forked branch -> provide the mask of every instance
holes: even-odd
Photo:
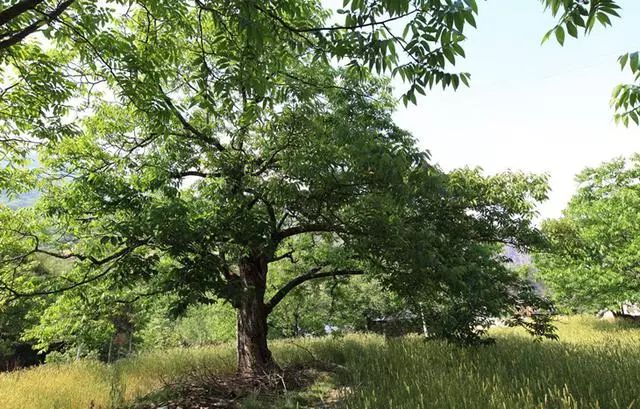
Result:
[[[342,269],[321,272],[322,267],[318,267],[312,269],[307,273],[297,277],[290,281],[276,292],[276,293],[269,301],[266,305],[267,313],[270,313],[282,300],[285,296],[298,286],[308,281],[322,278],[344,276],[362,275],[366,273],[362,270]]]

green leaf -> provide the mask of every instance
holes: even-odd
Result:
[[[554,29],[552,29],[547,32],[546,32],[541,41],[541,44],[543,44],[549,40],[554,31]]]
[[[451,64],[455,64],[455,57],[450,47],[444,47],[442,51],[444,55]]]
[[[624,69],[628,61],[629,57],[629,53],[628,53],[619,57],[618,61],[622,70]]]
[[[557,40],[560,45],[563,45],[565,40],[565,33],[564,29],[560,26],[558,26],[555,30],[555,35]]]
[[[462,73],[460,76],[460,80],[465,84],[465,86],[469,87],[470,86],[469,81],[470,75],[466,73]]]
[[[611,25],[611,22],[609,18],[605,13],[600,12],[598,13],[597,14],[597,18],[603,26]]]
[[[631,69],[634,73],[638,71],[640,68],[640,63],[639,52],[634,52],[630,54],[629,63]]]
[[[478,12],[478,8],[476,0],[465,0],[465,3],[470,7],[473,12],[477,14]]]

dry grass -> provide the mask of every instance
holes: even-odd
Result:
[[[354,335],[339,339],[328,338],[273,342],[273,350],[279,362],[288,365],[308,363],[316,359],[341,365],[348,369],[339,377],[348,396],[341,396],[341,406],[347,409],[412,408],[563,408],[622,408],[640,408],[640,330],[629,326],[600,322],[591,318],[575,317],[558,322],[560,341],[535,343],[520,332],[508,329],[495,330],[496,345],[467,349],[437,342],[426,342],[416,337],[390,341],[376,335]],[[49,365],[0,375],[0,406],[4,409],[68,409],[107,408],[134,400],[158,389],[167,382],[205,368],[218,374],[230,373],[233,369],[233,347],[227,346],[164,351],[125,360],[110,366],[94,362],[80,362],[64,365]],[[297,402],[285,400],[277,407],[297,407]],[[247,407],[265,407],[255,402],[248,402]],[[331,384],[321,386],[322,392],[331,389]],[[330,395],[332,401],[340,400]]]
[[[197,348],[186,350],[179,349],[148,354],[111,365],[88,361],[81,361],[70,364],[52,364],[10,373],[0,374],[0,386],[1,408],[6,409],[86,409],[92,407],[97,408],[108,408],[127,402],[131,402],[137,398],[158,389],[175,378],[203,367],[214,368],[221,373],[233,371],[233,358],[232,349],[228,346],[217,348]]]

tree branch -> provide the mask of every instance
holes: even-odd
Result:
[[[8,23],[12,20],[24,13],[35,8],[39,4],[45,0],[22,0],[12,6],[0,11],[0,26]]]
[[[411,11],[395,16],[389,18],[379,22],[375,21],[371,22],[346,26],[335,25],[328,27],[312,27],[300,28],[292,26],[282,18],[272,11],[264,9],[257,4],[256,3],[255,8],[278,22],[281,26],[290,31],[296,33],[313,33],[359,29],[378,25],[395,21],[409,16],[419,12],[419,9],[414,9]]]
[[[307,281],[321,278],[343,276],[362,275],[366,273],[361,270],[336,270],[324,272],[321,272],[321,267],[311,269],[308,273],[297,277],[290,281],[276,292],[276,293],[265,306],[268,315],[282,300],[285,296],[295,288]]]
[[[224,146],[220,142],[217,138],[213,137],[209,137],[194,127],[182,114],[173,103],[173,102],[169,97],[164,91],[160,89],[163,99],[167,105],[170,110],[171,110],[182,125],[184,129],[190,132],[195,136],[201,139],[206,142],[212,143],[216,148],[217,150],[221,152],[225,150]]]
[[[23,298],[43,296],[62,293],[100,279],[105,276],[111,271],[115,264],[112,264],[101,272],[91,277],[86,277],[80,281],[74,283],[68,286],[60,288],[48,290],[23,293],[18,291],[1,281],[0,282],[0,286],[12,294],[12,298],[9,301],[15,300],[19,298]]]
[[[98,259],[93,256],[88,256],[76,253],[72,253],[62,254],[40,249],[36,248],[35,251],[37,253],[44,254],[55,258],[62,259],[67,259],[74,258],[78,260],[83,261],[87,260],[96,265],[103,265],[114,260],[130,253],[136,248],[143,244],[134,246],[126,247],[112,254],[101,259]]]
[[[49,13],[45,13],[43,18],[36,21],[4,40],[0,41],[0,50],[7,48],[18,43],[28,36],[36,31],[45,24],[50,22],[60,16],[75,0],[66,0],[58,5],[56,8]],[[1,12],[4,13],[10,11],[10,8]]]
[[[345,230],[341,226],[325,223],[319,223],[315,224],[302,225],[296,226],[282,230],[274,234],[274,240],[278,242],[286,238],[300,234],[306,233],[317,232],[339,232]]]
[[[180,179],[181,178],[192,176],[193,177],[209,178],[210,177],[219,177],[222,175],[219,173],[210,173],[202,171],[196,170],[189,170],[187,171],[171,173],[171,177]]]
[[[96,266],[102,266],[124,257],[143,245],[148,244],[145,240],[123,248],[101,259],[91,256],[75,253],[62,254],[51,251],[39,249],[39,239],[36,235],[27,233],[17,232],[25,237],[31,237],[34,241],[34,248],[28,252],[19,256],[10,259],[0,260],[0,264],[4,264],[8,262],[18,262],[19,265],[29,256],[37,253],[60,259],[69,259],[73,258],[83,261],[87,260]],[[24,293],[16,290],[0,279],[0,288],[5,290],[12,294],[13,299],[49,295],[64,292],[81,286],[97,280],[107,275],[116,265],[116,262],[107,267],[101,272],[93,276],[89,277],[88,272],[80,281],[76,281],[63,277],[61,277],[73,283],[68,286],[51,290],[35,291]]]
[[[11,263],[9,262],[20,261],[20,263],[29,256],[36,254],[42,254],[59,259],[65,260],[74,258],[81,261],[88,261],[97,266],[104,265],[112,261],[129,254],[139,247],[147,244],[146,240],[137,242],[121,249],[103,258],[99,259],[93,256],[76,253],[69,253],[63,254],[41,249],[40,246],[40,240],[37,235],[30,233],[26,233],[11,229],[5,229],[9,231],[12,231],[25,237],[31,238],[34,242],[34,247],[26,253],[13,258],[0,260],[0,264]]]
[[[268,261],[270,262],[274,262],[279,261],[283,259],[287,258],[293,263],[295,263],[295,258],[294,260],[293,255],[294,251],[292,250],[287,252],[286,252],[278,256],[275,256],[269,259]]]

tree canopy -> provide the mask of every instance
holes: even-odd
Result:
[[[466,39],[463,30],[467,24],[475,25],[476,1],[442,2],[438,0],[348,1],[338,12],[343,21],[332,19],[331,12],[316,1],[302,0],[270,1],[241,0],[235,1],[134,1],[110,0],[98,4],[92,1],[72,0],[62,2],[22,0],[0,2],[0,71],[3,77],[0,105],[1,154],[12,154],[12,166],[3,169],[0,179],[3,188],[16,187],[10,180],[25,179],[23,174],[17,175],[19,160],[36,144],[76,134],[75,120],[92,107],[92,100],[105,97],[127,100],[141,110],[173,115],[171,96],[179,94],[192,95],[193,103],[223,105],[231,110],[241,96],[261,105],[276,105],[290,96],[286,89],[300,60],[315,60],[336,63],[355,72],[371,70],[401,77],[409,86],[403,98],[406,103],[416,101],[416,95],[437,84],[456,87],[469,81],[469,74],[450,72],[450,65],[465,54],[460,44]],[[182,86],[175,82],[178,70],[182,70]],[[298,82],[309,81],[302,73],[296,72]]]
[[[236,97],[241,83],[246,95],[265,104],[276,104],[288,94],[282,88],[281,77],[292,74],[287,64],[300,58],[309,58],[346,67],[355,72],[372,70],[377,73],[400,77],[407,84],[402,96],[403,103],[416,103],[416,97],[437,84],[455,89],[462,84],[469,84],[470,74],[451,70],[456,61],[465,56],[463,46],[468,26],[474,26],[479,7],[475,0],[454,1],[428,0],[346,1],[341,9],[331,10],[318,1],[298,0],[259,2],[248,0],[225,2],[199,0],[179,2],[110,0],[99,3],[82,0],[53,1],[45,0],[0,1],[0,69],[3,79],[0,90],[0,154],[8,164],[0,170],[0,188],[10,192],[32,189],[34,179],[25,168],[30,159],[28,155],[36,145],[77,133],[76,120],[92,110],[91,100],[109,97],[133,100],[139,109],[167,111],[165,83],[175,68],[175,53],[188,50],[191,73],[184,78],[203,101],[225,99],[228,105]],[[581,27],[587,34],[597,23],[610,26],[612,17],[618,16],[619,7],[614,0],[540,0],[560,21],[544,38],[554,36],[562,45],[566,33],[577,38]],[[636,84],[623,84],[615,88],[612,103],[616,111],[616,120],[625,124],[638,121],[639,92]],[[638,53],[632,52],[619,57],[621,66],[630,68],[636,80],[640,74]],[[194,69],[207,74],[192,82]]]

